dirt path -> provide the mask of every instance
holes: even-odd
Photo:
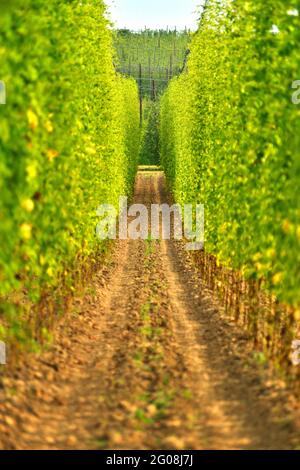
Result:
[[[218,306],[202,285],[196,269],[179,242],[150,241],[118,241],[109,263],[92,281],[84,298],[78,300],[71,318],[56,331],[55,347],[37,357],[30,357],[21,368],[5,378],[5,388],[0,391],[0,448],[7,449],[247,449],[291,449],[300,446],[299,411],[295,402],[281,383],[270,379],[270,372],[262,369],[254,363],[247,336],[224,318]],[[142,173],[137,178],[135,202],[147,204],[167,201],[163,173]]]

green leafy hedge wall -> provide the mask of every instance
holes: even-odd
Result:
[[[299,196],[300,166],[300,105],[292,102],[293,82],[300,79],[300,55],[299,2],[295,0],[288,1],[242,0],[223,1],[209,0],[197,31],[194,37],[187,71],[172,82],[162,100],[161,119],[161,145],[162,161],[177,201],[181,203],[192,202],[204,203],[206,210],[206,251],[215,255],[220,263],[243,273],[246,277],[258,279],[282,301],[296,308],[300,306],[300,200]]]
[[[50,291],[62,282],[72,288],[73,271],[78,263],[84,263],[95,251],[100,243],[94,234],[97,221],[96,210],[100,203],[118,204],[119,195],[131,194],[139,150],[139,111],[137,86],[133,80],[127,80],[117,75],[113,63],[115,54],[112,44],[112,33],[105,15],[103,0],[60,1],[27,0],[7,9],[0,22],[0,79],[5,82],[7,91],[7,104],[0,107],[0,287],[2,323],[7,324],[7,319],[18,324],[22,309],[10,306],[10,297],[21,291],[34,304],[39,302],[44,291]]]

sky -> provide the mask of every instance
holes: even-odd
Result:
[[[133,30],[139,30],[147,27],[151,29],[165,29],[168,25],[172,30],[176,26],[178,30],[184,29],[185,27],[195,30],[197,26],[197,22],[199,7],[203,2],[203,0],[104,0],[111,12],[111,17],[117,28],[127,28]]]

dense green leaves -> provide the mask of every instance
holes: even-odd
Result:
[[[144,112],[143,127],[141,144],[140,153],[140,164],[145,165],[159,165],[160,160],[159,137],[159,114],[160,106],[159,101],[144,100]]]
[[[56,0],[49,2],[35,0],[18,4],[17,8],[9,10],[0,23],[0,45],[1,77],[7,88],[7,104],[0,109],[0,296],[9,296],[14,292],[27,292],[33,302],[38,302],[43,291],[53,289],[61,282],[71,285],[73,268],[78,261],[83,262],[95,251],[99,243],[94,233],[97,222],[96,209],[100,203],[118,204],[118,196],[129,194],[132,188],[137,163],[139,144],[139,111],[137,87],[133,80],[117,76],[113,65],[114,55],[111,31],[104,16],[105,8],[102,1],[88,0],[67,2]]]
[[[177,200],[181,203],[194,202],[204,203],[206,208],[206,250],[217,256],[219,262],[238,270],[248,277],[259,279],[284,302],[297,307],[300,303],[300,202],[297,192],[300,175],[300,107],[292,103],[292,83],[300,78],[300,57],[299,2],[295,0],[287,1],[241,0],[223,1],[211,0],[207,4],[199,29],[193,40],[187,72],[173,81],[162,100],[161,123],[161,147],[163,164]]]

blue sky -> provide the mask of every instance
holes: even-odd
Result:
[[[142,29],[146,26],[151,29],[164,28],[168,26],[171,28],[184,29],[185,26],[192,29],[196,29],[199,7],[204,0],[105,0],[106,4],[110,6],[111,17],[117,27],[121,28],[126,27],[130,29],[137,30]]]

